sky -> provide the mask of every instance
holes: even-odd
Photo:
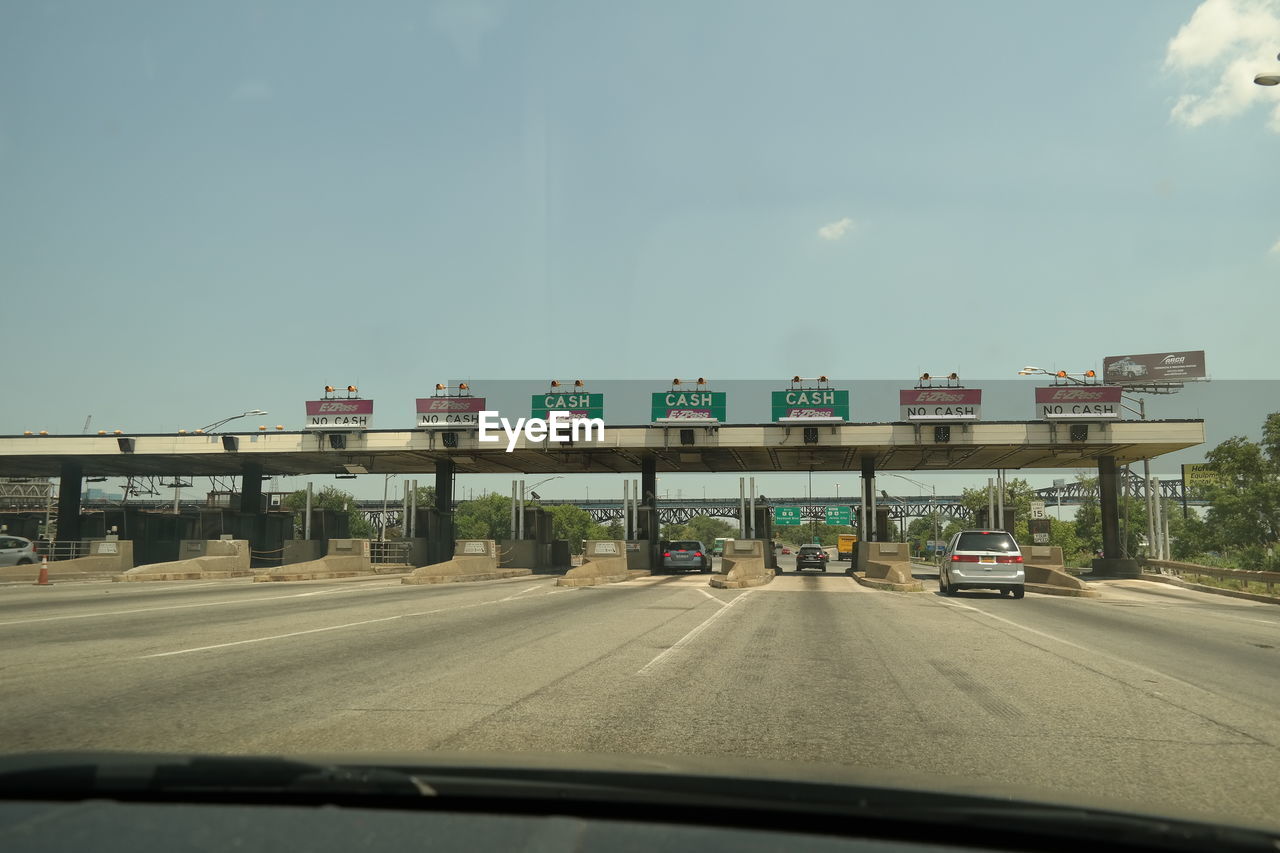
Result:
[[[1023,364],[1083,371],[1116,354],[1204,349],[1213,380],[1278,380],[1273,331],[1280,303],[1280,89],[1253,85],[1254,74],[1280,71],[1280,0],[1053,3],[673,2],[114,2],[34,0],[0,5],[0,265],[12,404],[0,407],[0,434],[114,429],[152,433],[194,428],[251,408],[292,429],[324,385],[356,384],[379,404],[379,427],[412,426],[412,400],[445,380],[530,381],[532,394],[550,379],[649,380],[662,391],[674,375],[760,381],[827,374],[845,385],[955,371],[971,382],[1010,380]]]

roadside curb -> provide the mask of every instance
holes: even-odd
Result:
[[[1087,588],[1083,589],[1036,583],[1025,583],[1024,587],[1027,592],[1034,592],[1040,594],[1071,597],[1096,598],[1101,597],[1101,593],[1095,589]]]
[[[1144,580],[1169,584],[1182,588],[1195,591],[1271,604],[1280,604],[1280,597],[1273,597],[1237,590],[1231,590],[1191,583],[1174,577],[1148,573],[1144,573],[1136,580]]]
[[[405,585],[433,585],[489,581],[532,576],[532,569],[502,569],[497,571],[450,575],[436,575],[420,576],[406,575],[401,578],[401,583]]]

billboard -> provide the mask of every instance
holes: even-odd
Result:
[[[337,429],[344,430],[367,429],[372,427],[373,400],[349,399],[329,399],[317,401],[306,401],[306,429]]]
[[[771,398],[771,419],[775,422],[787,420],[814,419],[836,419],[848,421],[849,415],[849,394],[848,390],[822,389],[792,389],[784,391],[773,391]]]
[[[1206,376],[1204,351],[1182,351],[1106,357],[1103,363],[1103,381],[1109,384],[1144,384],[1166,382],[1178,382],[1189,379],[1200,379]]]
[[[939,387],[901,390],[899,395],[900,419],[904,421],[968,421],[981,419],[982,390],[976,389]]]
[[[486,399],[477,397],[445,396],[416,399],[417,427],[425,429],[456,427],[479,426],[479,413],[486,408]]]
[[[1081,419],[1092,420],[1121,418],[1122,405],[1122,389],[1116,386],[1080,385],[1060,385],[1035,388],[1036,420],[1060,420]]]

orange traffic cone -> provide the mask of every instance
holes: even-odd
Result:
[[[38,579],[34,585],[52,585],[49,580],[47,560],[47,556],[42,558],[41,568],[39,574]]]

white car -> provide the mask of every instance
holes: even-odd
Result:
[[[1025,595],[1025,571],[1019,547],[1011,533],[999,530],[969,530],[955,533],[942,555],[939,580],[940,592],[952,596],[965,589],[994,589],[1018,599]]]
[[[0,566],[29,565],[39,562],[39,555],[33,542],[26,538],[0,534]]]

